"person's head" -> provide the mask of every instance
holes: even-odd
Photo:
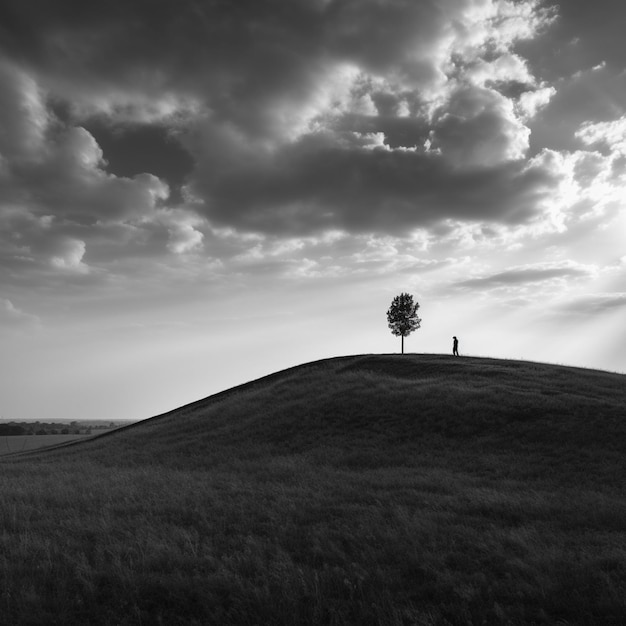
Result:
[[[452,338],[456,340],[458,338],[456,336],[452,336],[454,337]]]

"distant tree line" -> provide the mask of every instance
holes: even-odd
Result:
[[[0,436],[17,436],[26,434],[26,429],[21,426],[16,424],[11,423],[9,424],[0,424]]]
[[[88,424],[75,422],[68,423],[40,422],[18,422],[12,421],[0,424],[0,436],[48,435],[53,434],[91,434],[94,427]],[[95,428],[106,428],[106,426],[95,426]]]

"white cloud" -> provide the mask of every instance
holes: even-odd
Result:
[[[168,233],[168,238],[167,249],[171,252],[177,254],[183,254],[195,251],[201,251],[203,248],[204,234],[198,228],[203,225],[203,221],[194,214],[189,211],[173,210],[163,210],[159,212],[159,219],[164,225]]]
[[[85,242],[77,239],[65,236],[60,238],[55,241],[48,244],[50,264],[55,268],[63,270],[74,271],[83,273],[88,271],[88,267],[82,262],[86,248]]]
[[[101,116],[113,120],[115,124],[166,124],[170,126],[182,125],[186,121],[204,112],[204,107],[198,99],[191,95],[180,94],[173,92],[168,93],[154,87],[148,89],[139,81],[144,90],[116,89],[108,85],[95,86],[87,90],[74,93],[72,108],[72,113],[78,120],[82,120]]]
[[[45,146],[45,135],[49,125],[50,119],[43,100],[43,94],[35,80],[24,71],[5,61],[0,60],[0,83],[3,87],[0,91],[0,118],[2,122],[2,132],[0,132],[0,155],[7,159],[35,159],[40,156]]]
[[[613,168],[614,162],[611,156],[603,156],[600,152],[582,151],[558,151],[545,149],[529,160],[529,167],[538,168],[546,173],[553,181],[551,192],[536,200],[536,205],[542,216],[530,229],[539,232],[553,230],[563,231],[573,223],[600,215],[613,208],[620,200],[622,193],[622,182],[615,178]]]
[[[50,142],[46,146],[54,160],[55,165],[66,171],[74,172],[78,175],[82,174],[102,177],[105,173],[98,168],[103,164],[103,152],[92,135],[82,127],[73,127],[67,129],[60,137],[57,144]]]
[[[470,63],[482,57],[486,49],[502,55],[509,55],[513,45],[521,40],[532,39],[547,28],[555,19],[555,10],[549,7],[542,7],[540,0],[531,0],[523,2],[517,2],[510,0],[473,0],[466,3],[457,18],[448,22],[447,50],[443,58],[458,55]]]
[[[471,83],[481,87],[488,83],[499,82],[511,82],[516,81],[520,83],[532,85],[535,83],[535,78],[531,73],[525,60],[517,55],[510,52],[506,52],[493,60],[478,59],[474,64],[469,66],[464,75]]]
[[[544,86],[532,91],[527,91],[521,94],[519,100],[515,105],[522,119],[527,120],[532,119],[537,113],[540,110],[547,105],[556,93],[556,89],[551,86]]]
[[[599,144],[608,147],[614,152],[620,155],[626,155],[626,116],[623,116],[618,119],[605,122],[586,122],[574,135],[580,139],[587,145],[595,145]]]
[[[189,224],[182,224],[170,230],[170,239],[167,246],[169,250],[177,254],[181,254],[202,248],[203,234],[195,229]]]
[[[517,2],[510,0],[498,0],[490,1],[478,0],[471,3],[465,14],[466,22],[460,29],[459,46],[467,51],[471,48],[475,49],[489,42],[497,51],[507,51],[511,45],[520,40],[531,39],[553,22],[556,17],[554,9],[549,7],[542,7],[540,0],[532,0],[524,2]]]

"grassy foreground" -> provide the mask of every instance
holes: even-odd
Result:
[[[272,375],[160,416],[79,444],[0,460],[0,621],[9,624],[442,624],[625,624],[626,616],[626,376],[609,373],[521,362],[423,355],[365,356],[320,361]]]

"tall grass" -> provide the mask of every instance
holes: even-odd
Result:
[[[623,624],[626,613],[626,495],[624,491],[624,377],[527,364],[481,361],[457,363],[441,357],[405,357],[338,359],[291,370],[98,439],[43,454],[4,459],[0,464],[0,621],[9,624],[532,624]]]

